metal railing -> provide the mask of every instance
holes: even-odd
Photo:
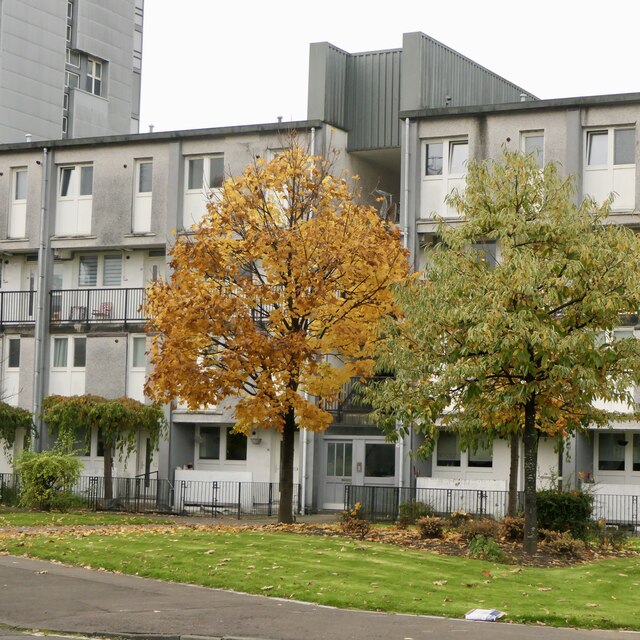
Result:
[[[129,478],[116,477],[112,479],[110,499],[105,498],[105,479],[100,476],[81,476],[67,492],[73,497],[68,506],[94,510],[117,510],[137,513],[150,512],[173,513],[184,515],[201,515],[215,517],[229,515],[239,518],[249,515],[273,516],[277,514],[279,503],[279,484],[266,482],[206,481],[179,481],[175,487],[166,479],[152,478],[153,473]],[[18,476],[10,473],[0,473],[0,504],[15,505],[19,500],[20,488]],[[301,502],[301,487],[294,484],[294,512],[298,513]]]
[[[432,488],[409,488],[345,485],[345,510],[352,510],[356,503],[360,503],[362,517],[372,521],[394,521],[399,517],[401,505],[412,502],[427,505],[439,515],[447,515],[459,511],[474,515],[491,517],[501,520],[507,513],[508,491]],[[610,495],[594,494],[592,520],[603,520],[608,524],[630,527],[635,534],[640,533],[640,495]],[[518,512],[524,508],[524,493],[518,492]]]
[[[37,311],[38,297],[37,291],[33,290],[27,291],[0,291],[0,327],[5,325],[16,324],[31,324],[35,322],[35,316]]]
[[[145,288],[113,288],[111,289],[86,289],[54,290],[50,291],[50,321],[52,325],[82,322],[87,323],[144,323],[147,319],[140,309],[146,300]]]

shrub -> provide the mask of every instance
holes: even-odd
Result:
[[[573,558],[580,558],[585,550],[585,545],[584,541],[575,538],[568,532],[561,532],[544,530],[544,540],[542,544],[544,548],[550,552],[555,554]]]
[[[556,490],[544,490],[537,492],[537,503],[538,525],[541,528],[562,532],[570,531],[574,538],[587,539],[591,520],[593,498],[591,494],[575,491],[567,492]]]
[[[518,542],[524,539],[524,517],[518,517],[506,516],[502,521],[502,534],[507,541]]]
[[[628,541],[628,536],[626,531],[616,526],[607,525],[605,521],[600,520],[591,524],[590,538],[595,540],[596,544],[602,548],[609,548],[618,551],[623,549],[626,545]]]
[[[464,511],[460,510],[459,511],[455,511],[450,514],[449,518],[453,527],[459,527],[463,523],[468,521],[472,519],[472,516]]]
[[[341,526],[343,532],[348,535],[354,535],[362,539],[370,532],[371,524],[362,517],[361,508],[361,503],[356,502],[353,508],[349,510],[343,511]]]
[[[48,510],[54,509],[64,510],[74,501],[70,489],[79,477],[82,467],[82,463],[75,455],[52,450],[39,453],[25,450],[16,461],[16,469],[20,479],[20,503],[29,508]]]
[[[470,556],[477,559],[500,562],[506,558],[504,553],[498,544],[493,538],[482,535],[477,535],[469,542],[468,551]]]
[[[482,536],[486,538],[498,538],[501,532],[501,527],[499,523],[489,518],[482,518],[477,520],[470,520],[461,524],[458,528],[462,538],[464,541],[469,542],[478,536]]]
[[[424,516],[416,521],[421,538],[426,539],[443,538],[443,532],[446,521],[440,517],[434,516]]]
[[[415,500],[413,500],[400,504],[399,509],[399,515],[397,521],[398,526],[403,527],[413,524],[420,518],[427,516],[435,516],[435,511],[431,506],[425,503]]]

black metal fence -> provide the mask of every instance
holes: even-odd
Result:
[[[37,292],[33,290],[25,291],[0,291],[0,327],[11,324],[29,324],[35,322],[35,316],[37,309]]]
[[[395,521],[400,513],[401,505],[411,503],[421,503],[428,506],[440,515],[447,515],[459,511],[474,515],[491,517],[501,520],[507,513],[508,491],[432,488],[408,488],[346,485],[345,490],[345,510],[352,510],[356,503],[360,504],[362,517],[375,522]],[[635,534],[640,534],[640,495],[614,495],[594,494],[592,520],[603,520],[609,524],[629,527]],[[524,508],[524,495],[521,491],[518,495],[518,511]]]
[[[105,479],[99,476],[82,476],[68,491],[72,499],[66,502],[70,506],[94,510],[117,510],[137,513],[154,512],[217,517],[223,515],[232,515],[238,518],[249,515],[277,515],[279,503],[279,483],[217,481],[179,481],[175,486],[167,480],[143,476],[128,478],[117,477],[112,479],[110,498],[105,497]],[[18,504],[20,492],[18,475],[6,473],[0,475],[0,504],[11,506]],[[300,485],[294,485],[293,508],[297,513],[301,502]]]
[[[140,308],[145,301],[145,288],[123,288],[101,289],[91,289],[52,290],[50,296],[50,318],[52,324],[62,324],[82,322],[91,323],[144,323],[146,319]]]

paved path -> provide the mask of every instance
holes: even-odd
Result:
[[[239,594],[189,585],[175,584],[66,566],[18,557],[0,556],[0,624],[25,629],[38,629],[85,634],[139,634],[143,638],[162,636],[187,640],[186,636],[207,636],[213,638],[257,638],[267,640],[426,640],[465,638],[470,635],[475,640],[640,640],[640,634],[620,632],[590,631],[491,623],[481,623],[439,618],[346,611],[252,595]],[[7,640],[15,635],[6,631]]]

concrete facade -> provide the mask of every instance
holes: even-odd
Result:
[[[0,5],[0,143],[22,142],[28,134],[35,140],[131,133],[138,131],[142,45],[143,0],[111,0],[104,2],[93,0],[4,0]]]

